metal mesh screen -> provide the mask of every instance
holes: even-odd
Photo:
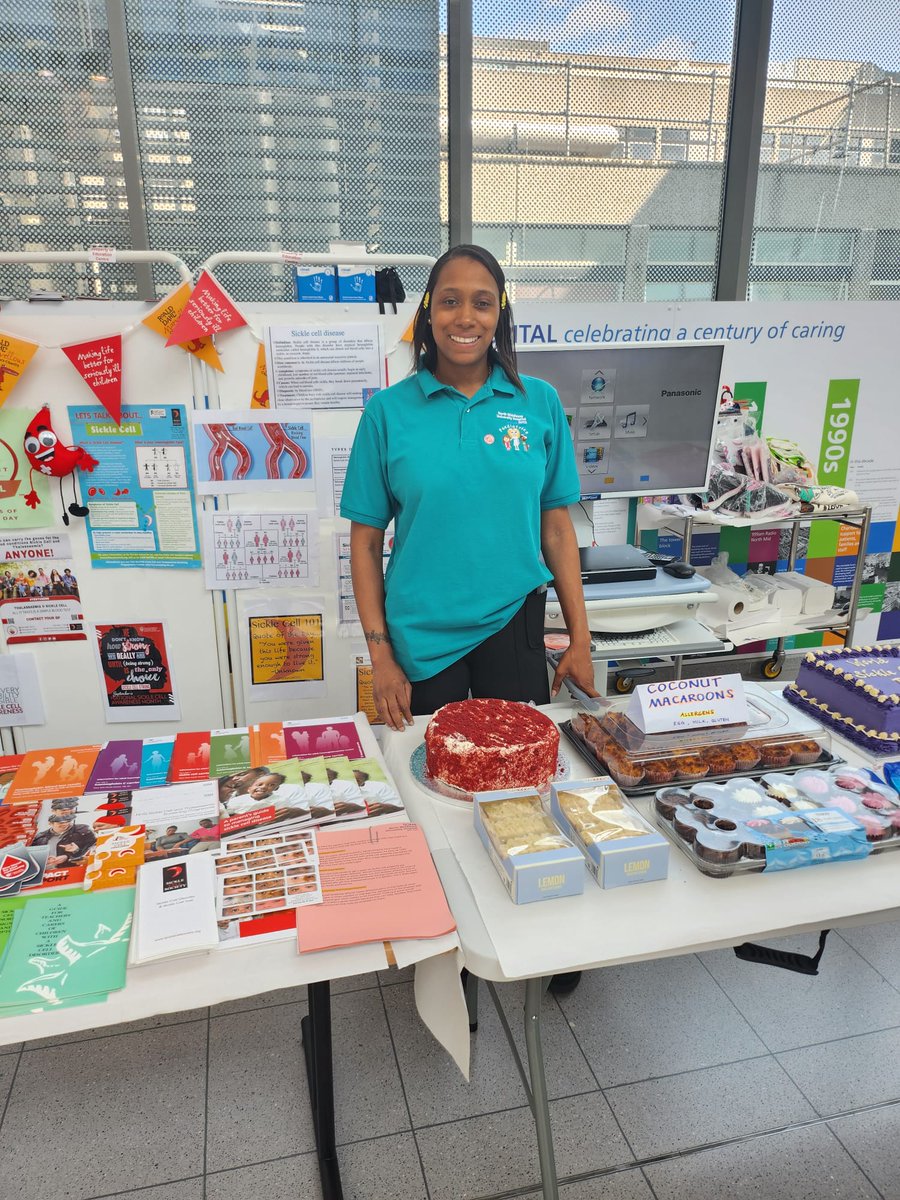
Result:
[[[331,238],[351,239],[386,252],[437,253],[441,249],[440,0],[183,0],[175,6],[155,0],[124,0],[135,105],[150,246],[175,252],[195,267],[214,252],[232,250],[327,250]],[[104,0],[21,0],[0,6],[0,121],[3,137],[0,183],[3,223],[0,248],[17,250],[82,249],[94,243],[132,246]],[[0,291],[19,296],[42,284],[70,295],[135,294],[131,268],[93,266],[0,268]],[[282,266],[224,268],[220,278],[238,299],[290,299],[293,295],[290,271]],[[161,295],[172,286],[171,276],[159,271],[156,286]],[[408,271],[407,285],[422,283]]]
[[[475,239],[489,246],[507,266],[516,298],[619,300],[684,300],[712,298],[721,203],[735,0],[709,0],[700,7],[688,0],[650,0],[635,7],[576,0],[537,4],[521,0],[476,0],[473,105]]]
[[[174,10],[156,0],[126,0],[147,212],[152,244],[171,247],[193,264],[220,250],[327,250],[330,238],[351,239],[388,252],[437,253],[440,239],[438,0],[217,0],[212,4],[191,0]],[[220,277],[238,298],[291,299],[290,273],[282,268],[243,267],[222,269]]]
[[[13,251],[80,250],[94,244],[131,246],[104,4],[102,0],[19,0],[0,4],[0,248]],[[21,297],[35,291],[59,291],[68,297],[115,296],[132,299],[136,290],[132,268],[94,264],[73,266],[36,264],[23,267],[0,266],[0,294]]]
[[[748,291],[749,299],[897,299],[900,295],[900,12],[896,0],[871,0],[861,21],[859,7],[848,2],[815,7],[806,0],[775,0]]]

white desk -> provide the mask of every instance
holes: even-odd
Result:
[[[547,978],[554,974],[684,954],[841,925],[900,917],[900,850],[882,853],[864,861],[828,864],[808,869],[716,879],[703,876],[673,844],[667,880],[603,891],[587,876],[583,896],[521,906],[512,904],[472,826],[471,812],[436,798],[416,781],[409,768],[410,755],[423,739],[427,718],[417,718],[413,727],[399,733],[387,732],[383,744],[385,757],[411,818],[424,827],[457,925],[466,966],[474,975],[493,982],[526,979],[525,1031],[531,1087],[529,1097],[535,1120],[545,1200],[557,1200],[558,1194],[540,1037],[540,1000]],[[587,762],[564,743],[574,779],[593,774]],[[559,702],[542,709],[557,722],[572,715],[573,707]],[[839,753],[854,762],[853,752],[841,744]],[[646,814],[650,798],[637,804]]]

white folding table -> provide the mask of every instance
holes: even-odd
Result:
[[[540,1031],[541,997],[551,975],[738,945],[742,942],[900,917],[900,850],[883,852],[864,861],[838,862],[806,869],[714,879],[703,875],[673,844],[667,880],[603,891],[586,875],[584,895],[519,906],[512,904],[473,827],[470,808],[438,798],[414,777],[409,758],[422,741],[428,718],[417,718],[413,726],[401,732],[386,731],[383,743],[385,757],[411,818],[424,828],[458,929],[467,970],[487,982],[496,1003],[495,982],[526,980],[524,1015],[528,1073],[518,1064],[534,1116],[545,1200],[558,1200],[558,1191]],[[598,774],[572,747],[562,744],[574,779]],[[556,703],[541,709],[559,723],[576,711],[569,703]],[[837,751],[849,761],[858,761],[850,748],[839,743]],[[648,798],[636,805],[648,815]]]
[[[111,993],[105,1002],[0,1019],[0,1044],[57,1036],[229,1001],[281,988],[307,984],[310,1014],[302,1020],[302,1037],[308,1077],[320,1177],[325,1200],[341,1200],[342,1194],[335,1139],[330,996],[330,981],[389,967],[385,944],[367,944],[302,955],[298,954],[295,936],[280,940],[244,942],[202,954],[172,958],[127,969],[125,988]],[[406,940],[392,945],[397,966],[416,965],[416,998],[419,1012],[427,1026],[467,1072],[466,1010],[459,983],[458,940],[456,932],[433,939]],[[355,719],[364,750],[369,757],[382,757],[368,720],[359,713]],[[403,813],[357,822],[359,828],[406,819]]]

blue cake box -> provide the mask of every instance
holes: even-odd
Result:
[[[482,807],[498,800],[533,798],[546,820],[551,821],[541,804],[539,795],[532,789],[512,789],[475,793],[473,807],[475,828],[512,900],[517,904],[521,904],[581,894],[584,888],[584,860],[578,849],[556,828],[555,833],[561,843],[558,847],[533,853],[503,854],[492,838],[482,815]]]
[[[669,841],[648,824],[627,801],[611,778],[604,776],[551,785],[550,807],[553,820],[583,853],[590,873],[603,889],[665,879],[668,873]],[[560,796],[567,793],[584,794],[587,801],[593,793],[605,793],[613,807],[617,803],[629,826],[637,830],[634,837],[616,836],[607,841],[598,841],[583,837],[574,823],[569,819],[560,802]],[[596,815],[601,818],[608,810],[600,809]],[[610,826],[615,823],[611,817]]]

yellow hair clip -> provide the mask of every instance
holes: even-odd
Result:
[[[500,305],[501,311],[505,309],[507,305],[507,295],[505,290],[501,293],[500,300]]]
[[[426,292],[423,297],[422,304],[423,310],[427,310],[429,306],[430,302],[430,292]]]

